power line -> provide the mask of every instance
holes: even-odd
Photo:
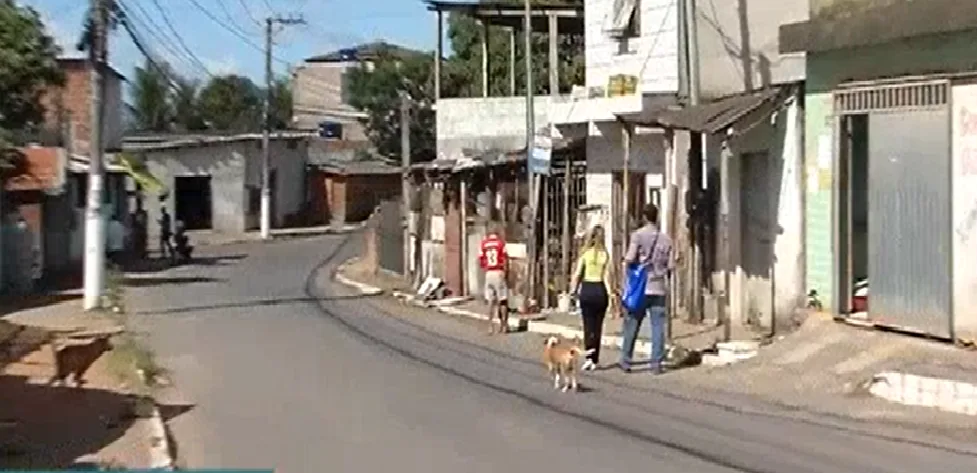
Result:
[[[176,58],[180,59],[187,63],[190,67],[198,70],[211,77],[212,75],[202,61],[194,55],[192,51],[188,49],[174,28],[173,32],[180,44],[186,52],[181,54],[178,47],[173,46],[169,38],[160,26],[152,19],[153,17],[136,1],[135,6],[142,14],[145,19],[141,19],[134,15],[130,7],[121,0],[117,0],[121,10],[125,12],[126,16],[130,19],[143,22],[144,26],[150,25],[151,27],[145,28],[164,48]]]
[[[246,13],[249,17],[256,25],[261,26],[261,23],[253,13],[248,5],[245,0],[239,0],[239,2],[244,9]]]
[[[209,76],[213,77],[206,66],[193,52],[186,44],[170,20],[168,14],[163,8],[158,0],[153,0],[153,2],[160,14],[164,22],[170,30],[178,43],[197,66]]]
[[[218,18],[211,12],[205,8],[196,0],[187,0],[215,23],[236,36],[246,44],[256,51],[264,53],[264,49],[260,46],[256,44],[250,39],[225,23]],[[288,61],[272,56],[272,59],[286,65],[290,64]]]

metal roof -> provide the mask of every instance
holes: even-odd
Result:
[[[636,117],[625,115],[620,116],[623,120],[643,125],[682,129],[713,134],[718,132],[732,125],[739,119],[778,97],[786,89],[776,86],[754,91],[725,97],[703,104],[681,108],[668,108],[662,109],[647,117]]]
[[[493,0],[483,2],[473,1],[455,1],[425,0],[429,11],[457,13],[477,18],[489,25],[509,27],[518,30],[523,30],[524,7],[521,3],[517,3]],[[533,3],[532,7],[532,29],[536,32],[549,32],[549,26],[548,17],[552,15],[557,17],[558,31],[562,34],[584,34],[584,6],[582,2],[572,4],[558,3]]]

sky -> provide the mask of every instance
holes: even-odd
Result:
[[[212,74],[236,73],[248,76],[260,84],[264,79],[264,18],[277,15],[284,17],[302,15],[308,24],[283,27],[275,36],[273,70],[276,75],[287,74],[289,67],[308,57],[367,42],[381,40],[423,50],[434,50],[436,21],[420,0],[119,0],[143,42],[155,56],[167,61],[181,74],[205,80]],[[17,0],[19,4],[34,7],[67,56],[78,56],[75,46],[89,0]],[[144,57],[121,27],[110,38],[109,63],[124,75],[131,78],[134,67],[142,65]]]

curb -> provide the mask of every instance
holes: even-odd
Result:
[[[152,434],[150,438],[150,469],[174,470],[175,466],[175,460],[172,446],[169,441],[170,437],[166,424],[162,417],[157,403],[152,396],[146,396],[145,398],[152,403],[152,410],[148,420]],[[148,381],[144,371],[138,369],[137,373],[144,383]]]
[[[874,375],[870,382],[869,391],[874,396],[899,404],[913,406],[929,407],[944,411],[971,416],[977,416],[977,384],[947,379],[943,379],[898,372],[885,372]]]
[[[150,419],[150,426],[152,430],[151,445],[150,449],[151,467],[153,469],[173,470],[175,465],[166,425],[163,420],[155,401]]]
[[[529,321],[527,331],[544,335],[554,335],[569,339],[583,339],[583,330],[562,325],[541,321]],[[623,337],[612,335],[604,335],[601,339],[601,346],[614,349],[621,349],[623,345]],[[638,339],[635,344],[634,354],[639,354],[645,356],[650,356],[652,347],[650,342]]]
[[[391,294],[396,298],[404,302],[423,308],[433,309],[441,313],[454,316],[458,316],[481,321],[486,322],[490,320],[488,316],[484,314],[464,309],[457,308],[446,305],[439,305],[435,303],[415,300],[413,295],[399,291],[395,291]],[[520,317],[512,317],[508,319],[508,326],[510,330],[517,331],[528,331],[528,327],[529,321]]]

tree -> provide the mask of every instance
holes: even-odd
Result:
[[[134,80],[132,84],[133,108],[137,130],[145,131],[153,131],[158,132],[167,131],[174,116],[174,108],[171,103],[170,71],[167,65],[159,65],[147,59],[144,66],[135,68]]]
[[[179,77],[175,77],[175,89],[172,93],[171,99],[173,111],[173,120],[175,127],[183,131],[196,131],[205,130],[207,127],[202,114],[198,107],[199,95],[199,82]]]
[[[60,51],[52,37],[48,35],[38,14],[33,8],[17,6],[13,0],[0,0],[0,62],[4,63],[0,71],[0,133],[5,135],[10,131],[37,125],[43,122],[44,110],[41,100],[44,91],[48,86],[63,84],[63,74],[56,60]]]
[[[436,151],[434,131],[436,126],[433,108],[433,57],[426,54],[393,54],[389,52],[380,52],[371,67],[364,64],[347,72],[348,104],[368,114],[364,122],[370,142],[380,155],[391,161],[400,162],[400,93],[406,93],[411,103],[410,135],[412,160],[422,162],[434,159]]]
[[[272,84],[271,92],[270,111],[269,110],[271,130],[286,129],[291,125],[293,104],[293,98],[290,80],[285,77],[279,77]]]
[[[454,55],[449,58],[445,68],[447,82],[457,89],[446,88],[442,96],[479,97],[482,93],[481,66],[481,46],[480,29],[475,19],[468,15],[451,13],[448,18],[448,36]],[[489,26],[487,37],[489,56],[489,95],[504,96],[511,94],[509,84],[509,33],[502,28]],[[584,57],[583,38],[561,35],[559,47],[559,73],[561,90],[566,91],[573,85],[582,83],[584,79]],[[548,39],[546,33],[533,33],[533,71],[534,91],[539,94],[549,91],[549,78]],[[525,44],[522,34],[516,33],[516,94],[525,94]],[[533,0],[534,3],[580,4],[580,0]],[[505,0],[522,6],[522,0]]]
[[[211,129],[228,132],[253,132],[261,129],[261,107],[262,101],[260,89],[247,77],[232,74],[213,77],[201,91],[199,95],[198,105],[203,119]]]

